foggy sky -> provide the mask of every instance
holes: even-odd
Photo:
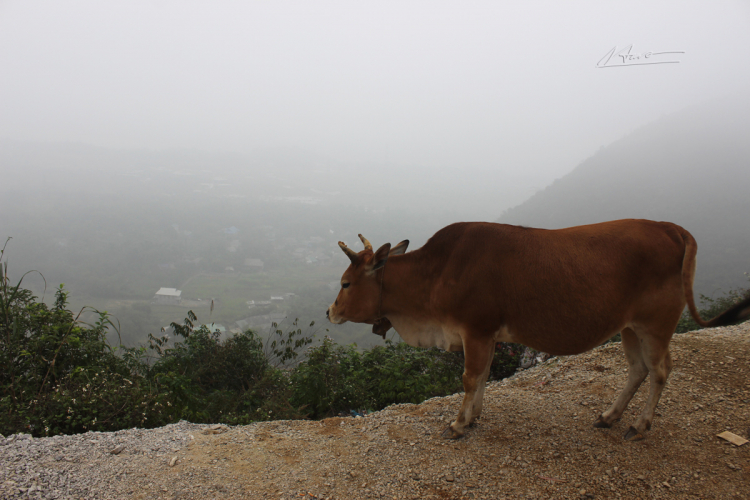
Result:
[[[72,141],[107,147],[164,149],[179,148],[247,153],[266,148],[306,149],[340,161],[382,163],[502,173],[523,171],[551,180],[563,175],[600,148],[662,115],[699,102],[750,88],[750,72],[745,54],[750,42],[750,8],[745,2],[374,2],[107,2],[85,1],[45,2],[0,0],[0,139],[32,141]],[[684,51],[677,64],[599,68],[595,64],[613,47],[621,48],[634,43],[632,52]]]

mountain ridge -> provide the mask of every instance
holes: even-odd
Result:
[[[746,216],[750,211],[750,197],[747,192],[750,179],[750,96],[712,101],[661,117],[603,148],[579,164],[572,172],[557,180],[522,203],[504,212],[497,222],[552,229],[626,218],[636,218],[671,221],[682,226],[693,234],[699,245],[696,292],[708,295],[748,285],[744,273],[750,271],[750,227]]]

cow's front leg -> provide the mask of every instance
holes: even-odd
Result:
[[[474,340],[469,339],[470,335],[465,335],[464,340],[465,370],[462,377],[465,393],[457,419],[446,430],[443,435],[453,440],[463,436],[465,427],[471,424],[481,413],[485,384],[489,374],[495,347],[494,339],[490,337],[486,339]]]

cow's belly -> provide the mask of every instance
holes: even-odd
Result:
[[[406,343],[414,347],[420,347],[424,348],[437,347],[449,351],[459,351],[463,350],[463,343],[458,328],[449,326],[435,321],[419,321],[411,318],[403,317],[388,317],[389,320],[396,331]]]

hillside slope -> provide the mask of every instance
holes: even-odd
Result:
[[[750,355],[750,324],[677,335],[671,344],[675,367],[663,395],[653,428],[641,442],[624,442],[621,436],[643,407],[649,383],[645,383],[620,421],[610,430],[594,429],[591,422],[609,405],[626,380],[621,344],[610,344],[580,356],[555,358],[506,380],[488,385],[482,419],[459,441],[446,441],[440,435],[459,408],[461,395],[431,399],[419,405],[396,405],[363,418],[333,418],[322,421],[277,421],[232,428],[200,426],[182,423],[157,429],[21,440],[0,447],[0,498],[24,496],[33,484],[31,498],[59,498],[63,497],[204,499],[245,498],[417,499],[590,498],[723,499],[746,498],[750,464],[750,443],[737,447],[715,437],[725,429],[746,437],[750,430],[750,376],[746,360]],[[117,455],[109,454],[118,444],[125,449]]]
[[[699,245],[696,293],[712,294],[718,288],[724,289],[748,285],[743,273],[750,270],[750,173],[750,96],[713,101],[663,117],[599,151],[566,175],[518,206],[505,212],[497,222],[552,229],[624,218],[641,218],[670,221],[682,225],[694,235]]]

